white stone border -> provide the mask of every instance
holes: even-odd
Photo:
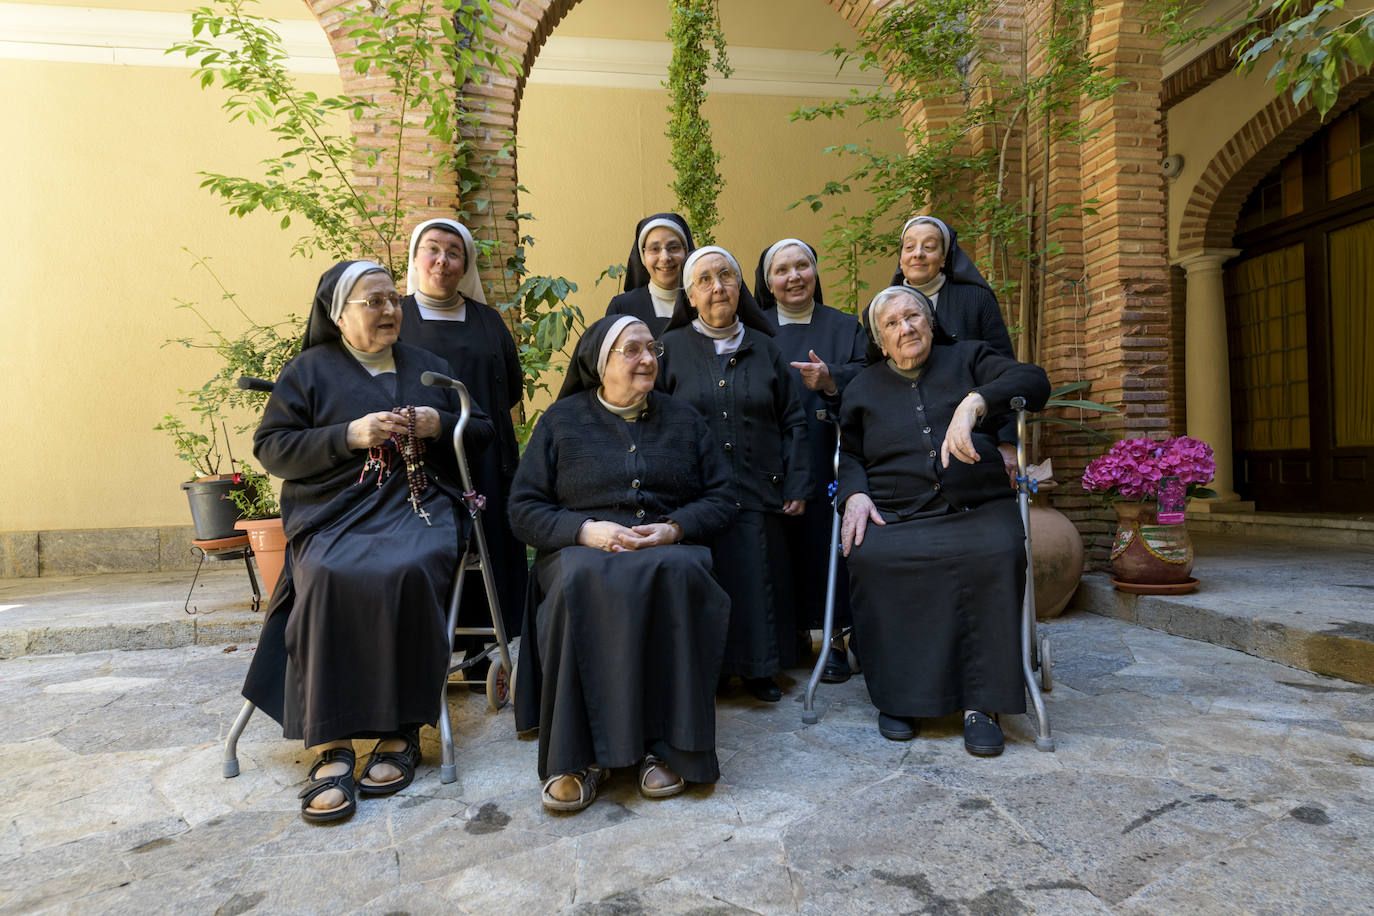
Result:
[[[190,14],[0,2],[0,58],[123,66],[190,68],[192,62],[183,56],[164,54],[166,47],[190,35]],[[664,42],[554,36],[545,43],[528,78],[528,84],[577,86],[662,91],[672,46]],[[707,86],[712,93],[837,98],[881,85],[881,74],[859,72],[854,65],[837,74],[838,63],[824,52],[741,47],[730,47],[728,52],[735,75],[728,79],[713,77]],[[294,73],[337,74],[337,64],[325,34],[314,21],[281,21],[276,26],[289,54],[287,65]]]

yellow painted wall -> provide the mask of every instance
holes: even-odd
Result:
[[[841,15],[822,0],[720,0],[719,5],[723,30],[728,44],[749,47],[827,51],[837,43],[852,43],[854,34]],[[581,0],[557,26],[556,35],[651,41],[663,41],[671,23],[667,0]]]
[[[224,122],[218,90],[201,91],[188,69],[0,60],[0,89],[8,100],[9,142],[0,146],[7,218],[0,222],[0,242],[13,264],[5,309],[11,331],[0,337],[0,370],[5,382],[0,422],[12,434],[0,466],[0,531],[186,524],[190,518],[178,483],[189,476],[164,435],[151,429],[178,400],[177,388],[196,386],[216,369],[214,357],[162,343],[202,330],[194,316],[175,307],[176,298],[200,302],[230,331],[240,328],[205,272],[195,269],[183,247],[212,259],[222,279],[254,317],[264,322],[307,309],[322,264],[290,256],[294,231],[282,232],[271,217],[236,219],[199,187],[198,169],[248,174],[272,146],[257,128]],[[523,203],[540,218],[529,230],[539,239],[532,264],[536,271],[569,275],[584,286],[579,299],[591,318],[600,314],[612,291],[591,289],[596,274],[609,263],[625,261],[634,222],[646,212],[671,206],[662,92],[529,86],[520,111],[521,178],[531,189]],[[749,274],[760,249],[780,234],[797,234],[819,243],[824,222],[803,210],[786,213],[786,204],[816,189],[841,166],[819,153],[823,146],[869,134],[838,125],[790,125],[785,115],[803,99],[719,95],[709,103],[728,181],[719,238],[737,251]],[[804,47],[829,47],[848,26],[817,0],[820,16],[807,12]],[[109,8],[167,11],[186,8],[173,0],[103,0]],[[296,0],[273,0],[262,8],[277,19],[310,19],[308,10]],[[783,0],[771,0],[740,19],[756,25],[783,6]],[[769,28],[753,28],[730,40],[767,47]],[[575,12],[614,11],[628,0],[587,0]],[[338,91],[334,77],[301,77],[318,92]],[[249,456],[249,436],[235,438],[235,455]],[[607,36],[660,39],[656,25],[643,34]],[[738,14],[726,3],[727,29]]]
[[[186,499],[176,485],[190,476],[164,435],[151,429],[178,399],[178,387],[196,387],[215,370],[213,356],[161,345],[169,338],[201,333],[195,316],[174,307],[177,298],[200,302],[230,330],[241,326],[218,300],[218,289],[181,248],[211,258],[222,279],[254,317],[267,321],[308,307],[321,266],[289,255],[294,234],[280,231],[272,218],[236,219],[199,187],[198,169],[248,173],[272,148],[257,129],[227,123],[218,109],[220,92],[200,90],[189,69],[0,60],[0,89],[7,101],[7,142],[0,145],[0,175],[5,176],[5,219],[0,221],[0,246],[12,265],[4,309],[11,327],[0,339],[0,368],[5,384],[0,423],[15,443],[0,461],[0,530],[119,527],[188,523]],[[302,4],[275,0],[263,9],[280,18],[309,18]],[[305,77],[303,83],[320,92],[338,92],[338,78]],[[150,0],[142,9],[185,9],[187,5]],[[235,455],[251,458],[248,437],[237,438]]]

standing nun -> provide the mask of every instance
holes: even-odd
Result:
[[[455,377],[466,385],[473,400],[488,412],[497,429],[495,446],[469,460],[475,488],[487,498],[482,519],[506,632],[513,639],[519,632],[528,569],[524,545],[512,535],[507,517],[507,501],[519,454],[511,413],[522,401],[523,378],[513,337],[497,310],[486,305],[471,234],[464,225],[452,219],[431,219],[416,226],[411,235],[408,280],[410,294],[403,299],[402,340],[437,354],[451,365]],[[487,603],[481,576],[471,576],[466,579],[460,626],[488,626]],[[475,652],[480,649],[481,637],[460,638],[455,647]]]
[[[785,524],[793,574],[797,621],[805,631],[822,625],[826,598],[829,545],[833,512],[827,487],[833,479],[840,399],[846,384],[865,367],[867,340],[856,318],[824,304],[819,286],[816,251],[800,239],[786,237],[762,252],[756,272],[758,300],[775,331],[775,342],[802,383],[801,394],[814,479],[804,515]],[[821,679],[832,684],[846,681],[851,674],[843,647],[842,635],[833,641]],[[848,581],[843,561],[837,567],[835,618],[842,626],[848,624]]]
[[[929,300],[938,320],[941,333],[953,340],[986,341],[998,355],[1017,358],[1006,325],[993,291],[970,257],[960,248],[956,231],[943,221],[933,216],[915,216],[904,224],[901,236],[898,267],[893,276],[892,285],[916,289]],[[1010,420],[997,433],[999,440],[998,449],[1008,476],[1016,475],[1015,422]]]
[[[682,268],[686,258],[694,249],[692,236],[685,219],[677,213],[654,213],[637,224],[635,240],[627,262],[625,291],[611,299],[606,315],[630,315],[644,322],[657,339],[666,328],[675,308],[677,292],[681,285]]]
[[[666,352],[658,381],[660,388],[691,403],[706,419],[727,460],[739,515],[713,545],[717,577],[733,601],[722,676],[741,675],[747,690],[761,701],[776,702],[783,695],[773,676],[797,663],[796,621],[784,526],[785,516],[801,517],[813,486],[806,426],[794,373],[772,339],[773,329],[744,283],[737,260],[723,248],[707,245],[690,255],[683,267],[684,289],[663,340]]]

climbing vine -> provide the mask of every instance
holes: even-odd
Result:
[[[714,228],[719,222],[717,199],[726,182],[717,169],[721,158],[713,147],[710,124],[702,113],[709,70],[712,66],[725,78],[731,75],[719,13],[718,0],[670,0],[671,26],[667,34],[673,45],[667,87],[671,100],[668,110],[670,118],[666,134],[671,143],[671,164],[675,177],[670,186],[676,195],[678,211],[685,215],[699,245],[714,243]]]

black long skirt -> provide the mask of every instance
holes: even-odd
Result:
[[[278,720],[286,738],[302,738],[307,746],[345,738],[384,735],[437,720],[448,663],[445,609],[460,548],[452,500],[431,486],[422,503],[431,516],[430,527],[410,509],[404,473],[395,475],[371,498],[358,501],[325,528],[293,541],[289,546],[290,580],[279,585],[244,687],[244,695]]]
[[[543,595],[534,620],[542,679],[540,685],[538,771],[541,779],[595,765],[607,768],[632,766],[651,750],[688,782],[713,782],[720,776],[715,750],[714,690],[720,667],[729,613],[729,599],[712,577],[710,550],[701,546],[673,545],[615,554],[575,545],[543,558],[536,565],[537,588]],[[522,690],[528,668],[522,655]],[[531,646],[528,638],[522,642],[522,654]]]
[[[713,541],[712,551],[717,577],[732,602],[722,674],[746,677],[767,677],[777,674],[783,667],[795,667],[798,659],[792,571],[787,552],[785,524],[789,518],[779,514],[742,510],[728,529]]]
[[[937,717],[968,708],[991,713],[1020,713],[1026,708],[1020,658],[1020,609],[1025,579],[1024,536],[1016,501],[1000,498],[970,511],[867,526],[863,541],[848,558],[854,624],[863,653],[864,674],[873,705],[890,716]]]

